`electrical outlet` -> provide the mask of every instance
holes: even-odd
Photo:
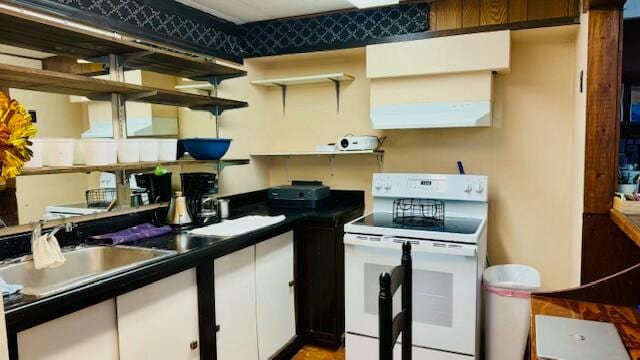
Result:
[[[32,120],[30,121],[33,123],[37,123],[37,114],[35,110],[29,110],[28,112],[31,117]]]

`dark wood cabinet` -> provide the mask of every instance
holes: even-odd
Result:
[[[345,329],[344,262],[344,250],[343,239],[345,223],[354,219],[362,214],[362,209],[357,211],[346,213],[339,217],[324,222],[315,220],[307,222],[297,230],[295,235],[296,247],[296,264],[297,280],[298,332],[304,343],[334,348],[341,346]]]

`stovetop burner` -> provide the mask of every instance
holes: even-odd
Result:
[[[430,224],[399,223],[393,221],[393,216],[391,213],[377,212],[368,215],[352,223],[354,225],[377,227],[394,229],[426,231],[443,233],[464,234],[475,234],[483,220],[474,218],[450,217],[445,216],[443,221]]]

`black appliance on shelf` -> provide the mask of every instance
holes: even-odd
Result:
[[[317,208],[326,203],[330,196],[331,192],[329,187],[324,185],[321,181],[305,181],[295,180],[289,185],[278,186],[268,189],[268,200],[270,205],[275,207],[298,208]]]
[[[181,173],[182,189],[183,194],[187,199],[187,205],[195,223],[200,225],[214,222],[218,220],[217,201],[216,195],[218,191],[218,187],[217,178],[215,173],[199,172]]]
[[[157,175],[151,171],[147,173],[140,173],[134,175],[138,187],[147,190],[150,204],[170,201],[172,196],[172,173],[170,172],[163,175]]]

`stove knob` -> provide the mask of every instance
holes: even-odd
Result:
[[[382,183],[378,182],[376,182],[374,186],[377,191],[380,191],[381,190],[383,186]]]
[[[386,183],[385,188],[384,186],[385,190],[389,191],[392,187],[391,183]]]
[[[478,193],[482,193],[484,190],[484,188],[482,184],[477,184],[475,191]]]
[[[473,189],[471,184],[470,184],[466,186],[464,190],[467,193],[471,193]]]

